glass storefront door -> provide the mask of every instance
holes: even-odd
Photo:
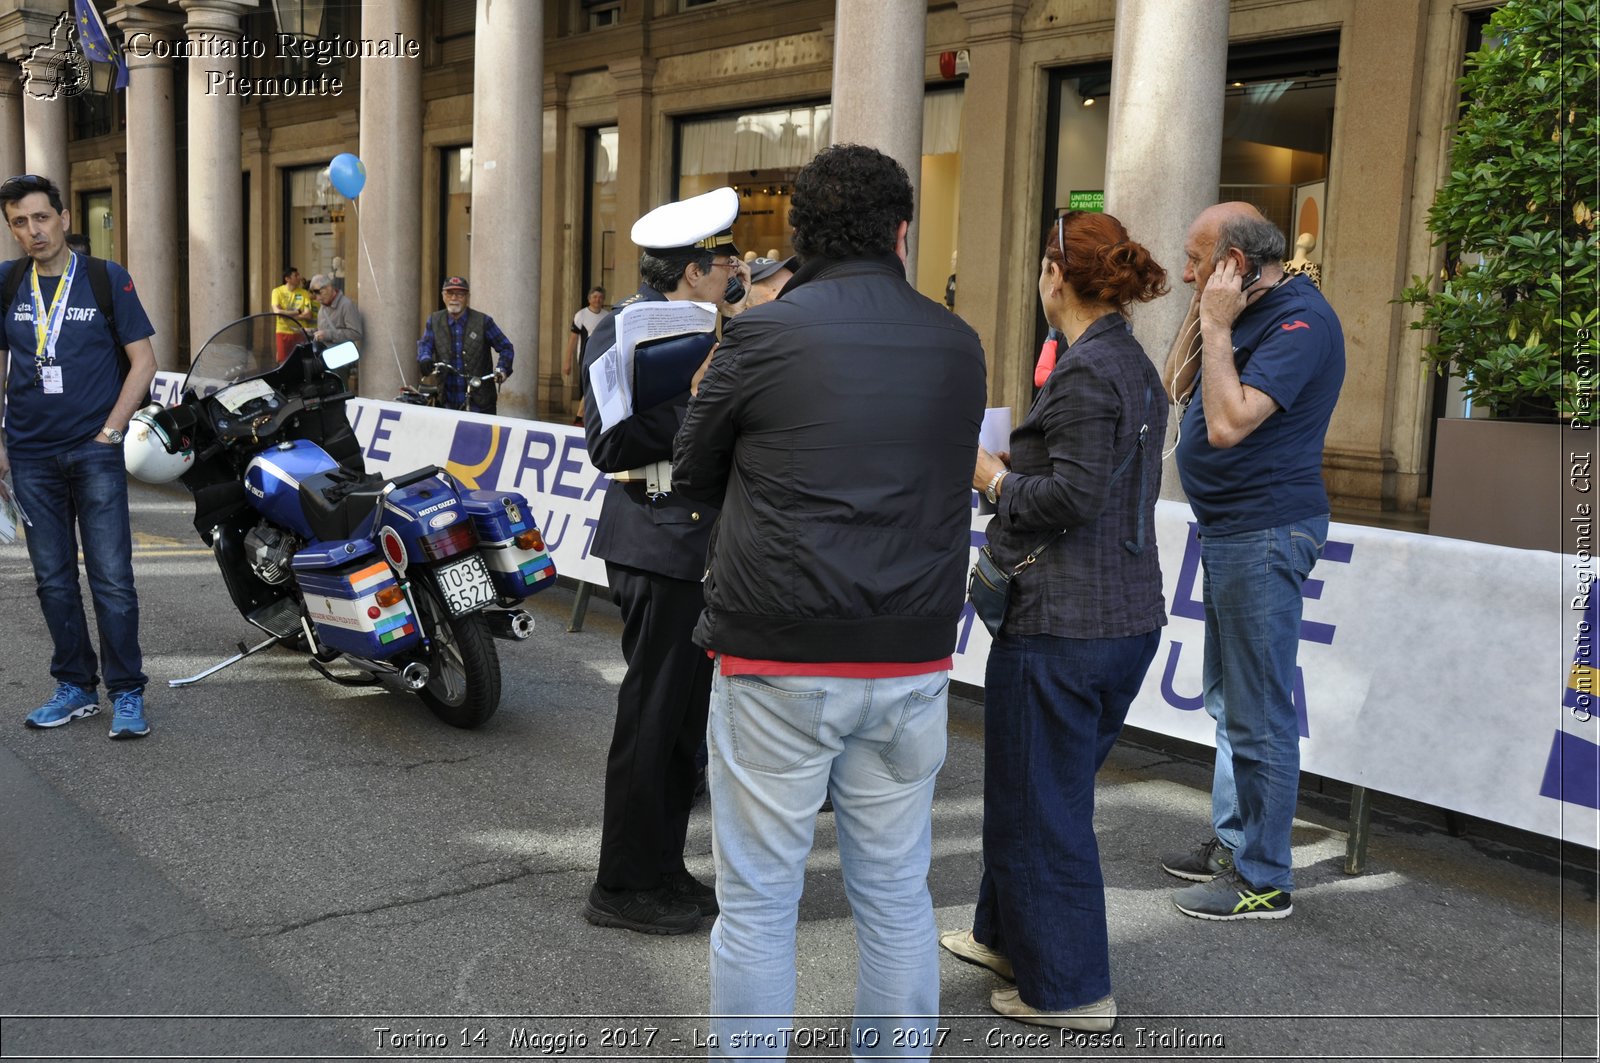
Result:
[[[328,176],[326,164],[283,169],[283,260],[269,271],[275,287],[283,269],[290,265],[298,267],[306,281],[318,274],[329,276],[337,287],[344,290],[355,265],[353,254],[356,244],[356,220],[347,200],[333,186]]]
[[[470,282],[471,248],[471,206],[473,150],[470,145],[441,150],[440,194],[441,198],[439,256],[435,278],[424,280],[431,284],[450,276],[466,276]]]
[[[831,106],[828,102],[801,103],[759,111],[682,119],[677,126],[677,193],[680,199],[730,185],[740,194],[741,210],[733,228],[735,240],[741,250],[779,259],[793,254],[789,216],[794,176],[818,151],[832,143]],[[942,303],[955,254],[960,182],[960,151],[963,93],[958,85],[924,94],[923,144],[918,222],[917,289]]]

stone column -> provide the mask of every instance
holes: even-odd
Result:
[[[517,350],[514,374],[502,389],[499,406],[501,414],[526,417],[535,415],[539,364],[538,315],[540,279],[543,131],[543,4],[478,0],[474,89],[472,201],[471,303],[493,317]]]
[[[874,147],[899,161],[909,175],[914,192],[920,188],[927,0],[837,0],[835,35],[832,127],[834,143],[859,143]],[[916,228],[914,222],[908,237],[907,276],[914,282],[916,275],[915,240]]]
[[[1134,239],[1145,245],[1167,270],[1171,294],[1131,311],[1135,335],[1159,369],[1187,312],[1193,290],[1182,283],[1184,238],[1191,220],[1218,199],[1228,37],[1227,5],[1166,3],[1161,0],[1117,0],[1106,173],[1106,210],[1122,221]],[[1170,460],[1163,481],[1163,498],[1183,498],[1176,471]],[[1179,417],[1173,416],[1168,439],[1176,432]]]
[[[173,61],[155,56],[157,42],[169,42],[182,35],[181,20],[167,13],[124,4],[109,12],[108,23],[124,34],[124,57],[131,73],[125,94],[127,162],[124,203],[137,205],[138,217],[126,226],[126,265],[138,285],[141,301],[156,331],[151,339],[160,370],[185,371],[179,354],[183,345],[178,334],[178,262],[172,244],[179,222]]]
[[[23,97],[20,81],[21,71],[19,64],[6,60],[0,60],[0,178],[25,171]]]
[[[62,65],[69,55],[55,45],[68,16],[69,0],[17,0],[0,10],[0,44],[6,60],[6,93],[0,135],[6,142],[0,149],[0,154],[9,154],[15,160],[5,168],[0,178],[24,171],[50,178],[60,189],[66,206],[71,208],[71,175],[67,144],[69,100],[60,83]]]
[[[23,171],[49,177],[60,189],[66,206],[72,207],[70,165],[67,148],[68,134],[68,103],[65,98],[41,99],[25,93],[23,100],[24,148],[25,163]]]
[[[987,405],[1026,411],[1032,396],[1033,330],[1036,296],[1013,283],[1037,268],[1037,217],[1018,190],[1024,185],[1016,179],[1015,159],[1035,157],[1027,148],[1034,120],[1024,112],[1031,94],[1022,92],[1020,70],[1021,21],[1030,5],[1028,0],[959,0],[959,12],[967,20],[970,73],[964,88],[960,202],[957,246],[960,259],[957,313],[978,332],[986,351],[989,379]],[[1031,150],[1043,154],[1042,142]]]
[[[356,201],[360,241],[356,249],[357,301],[365,322],[359,378],[362,395],[391,399],[406,380],[416,378],[416,345],[424,315],[416,300],[421,281],[422,169],[422,59],[375,59],[362,60],[360,95],[360,157],[367,168],[367,181]],[[422,0],[390,0],[364,7],[363,35],[372,40],[422,38]]]
[[[1420,129],[1429,129],[1418,112],[1419,89],[1429,78],[1426,54],[1428,8],[1355,0],[1343,32],[1340,51],[1341,81],[1360,90],[1347,92],[1335,114],[1334,144],[1327,186],[1343,199],[1326,212],[1327,224],[1320,238],[1324,294],[1340,315],[1346,342],[1346,377],[1324,450],[1324,479],[1335,504],[1416,510],[1433,419],[1427,414],[1432,378],[1418,359],[1420,336],[1406,327],[1409,310],[1392,301],[1413,271],[1408,242],[1395,235],[1424,232],[1428,199],[1414,195]]]
[[[544,122],[545,147],[542,216],[544,223],[543,255],[550,268],[541,270],[539,338],[542,346],[539,369],[538,410],[541,417],[561,424],[571,420],[575,389],[561,373],[570,316],[562,308],[570,301],[579,306],[577,291],[590,285],[580,274],[585,223],[569,224],[568,217],[581,217],[585,200],[582,188],[573,188],[574,159],[579,160],[578,179],[581,184],[582,162],[588,146],[583,131],[570,128],[567,99],[571,78],[568,74],[546,70],[544,90],[545,111]],[[567,206],[574,204],[569,216]]]
[[[639,284],[637,246],[622,240],[637,219],[658,205],[651,179],[653,171],[653,104],[651,87],[655,66],[653,58],[641,56],[615,60],[608,68],[613,79],[618,119],[618,159],[616,168],[618,241],[613,285],[617,292],[607,294],[610,299],[617,301],[633,293]],[[662,198],[664,202],[674,190],[669,190]]]
[[[243,313],[241,290],[245,265],[242,200],[239,98],[223,90],[227,73],[239,74],[240,60],[211,55],[188,63],[188,135],[189,347],[195,353],[208,337]],[[253,0],[180,0],[187,17],[183,28],[197,49],[207,47],[199,42],[209,37],[214,52],[216,40],[237,41],[241,38],[241,15],[255,5]]]

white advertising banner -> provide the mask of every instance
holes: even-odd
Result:
[[[1571,572],[1590,559],[1335,523],[1322,559],[1307,582],[1295,695],[1306,771],[1600,849],[1600,737],[1592,684],[1596,612]],[[394,474],[434,463],[473,487],[518,491],[527,496],[560,574],[604,585],[604,564],[590,553],[607,478],[590,465],[581,427],[475,415],[362,399],[349,403],[349,416],[371,470]],[[1214,724],[1202,707],[1203,616],[1199,546],[1186,504],[1160,501],[1155,524],[1170,623],[1128,723],[1151,731],[1212,745]],[[990,637],[968,606],[960,622],[953,678],[982,686]],[[174,402],[180,376],[162,373],[152,389],[158,401]],[[974,494],[972,550],[982,546],[988,517],[978,516]]]

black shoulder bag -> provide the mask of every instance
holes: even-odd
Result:
[[[977,615],[992,636],[997,634],[1005,619],[1013,582],[1020,573],[1038,561],[1040,556],[1065,530],[1059,530],[1052,533],[1008,571],[996,561],[989,545],[982,546],[969,577],[968,597]],[[1108,486],[1108,491],[1137,459],[1140,471],[1136,538],[1124,541],[1124,548],[1136,556],[1143,551],[1145,536],[1145,518],[1144,513],[1145,487],[1142,476],[1142,459],[1149,431],[1148,420],[1152,391],[1147,388],[1144,420],[1139,429],[1133,448],[1115,470]]]

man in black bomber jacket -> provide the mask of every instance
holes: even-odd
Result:
[[[720,914],[711,935],[711,1016],[720,1044],[751,1043],[787,1024],[794,997],[795,922],[814,815],[826,795],[834,802],[842,866],[856,921],[861,967],[857,1025],[875,1028],[883,1044],[921,1034],[939,1012],[935,925],[927,886],[934,777],[944,758],[947,675],[963,605],[970,536],[971,472],[986,394],[984,353],[971,327],[907,283],[903,259],[913,191],[900,164],[871,148],[840,144],[823,151],[797,175],[790,221],[803,265],[774,302],[750,309],[728,324],[676,438],[673,474],[675,494],[722,507],[713,533],[697,642],[716,655],[709,729],[709,776]]]

